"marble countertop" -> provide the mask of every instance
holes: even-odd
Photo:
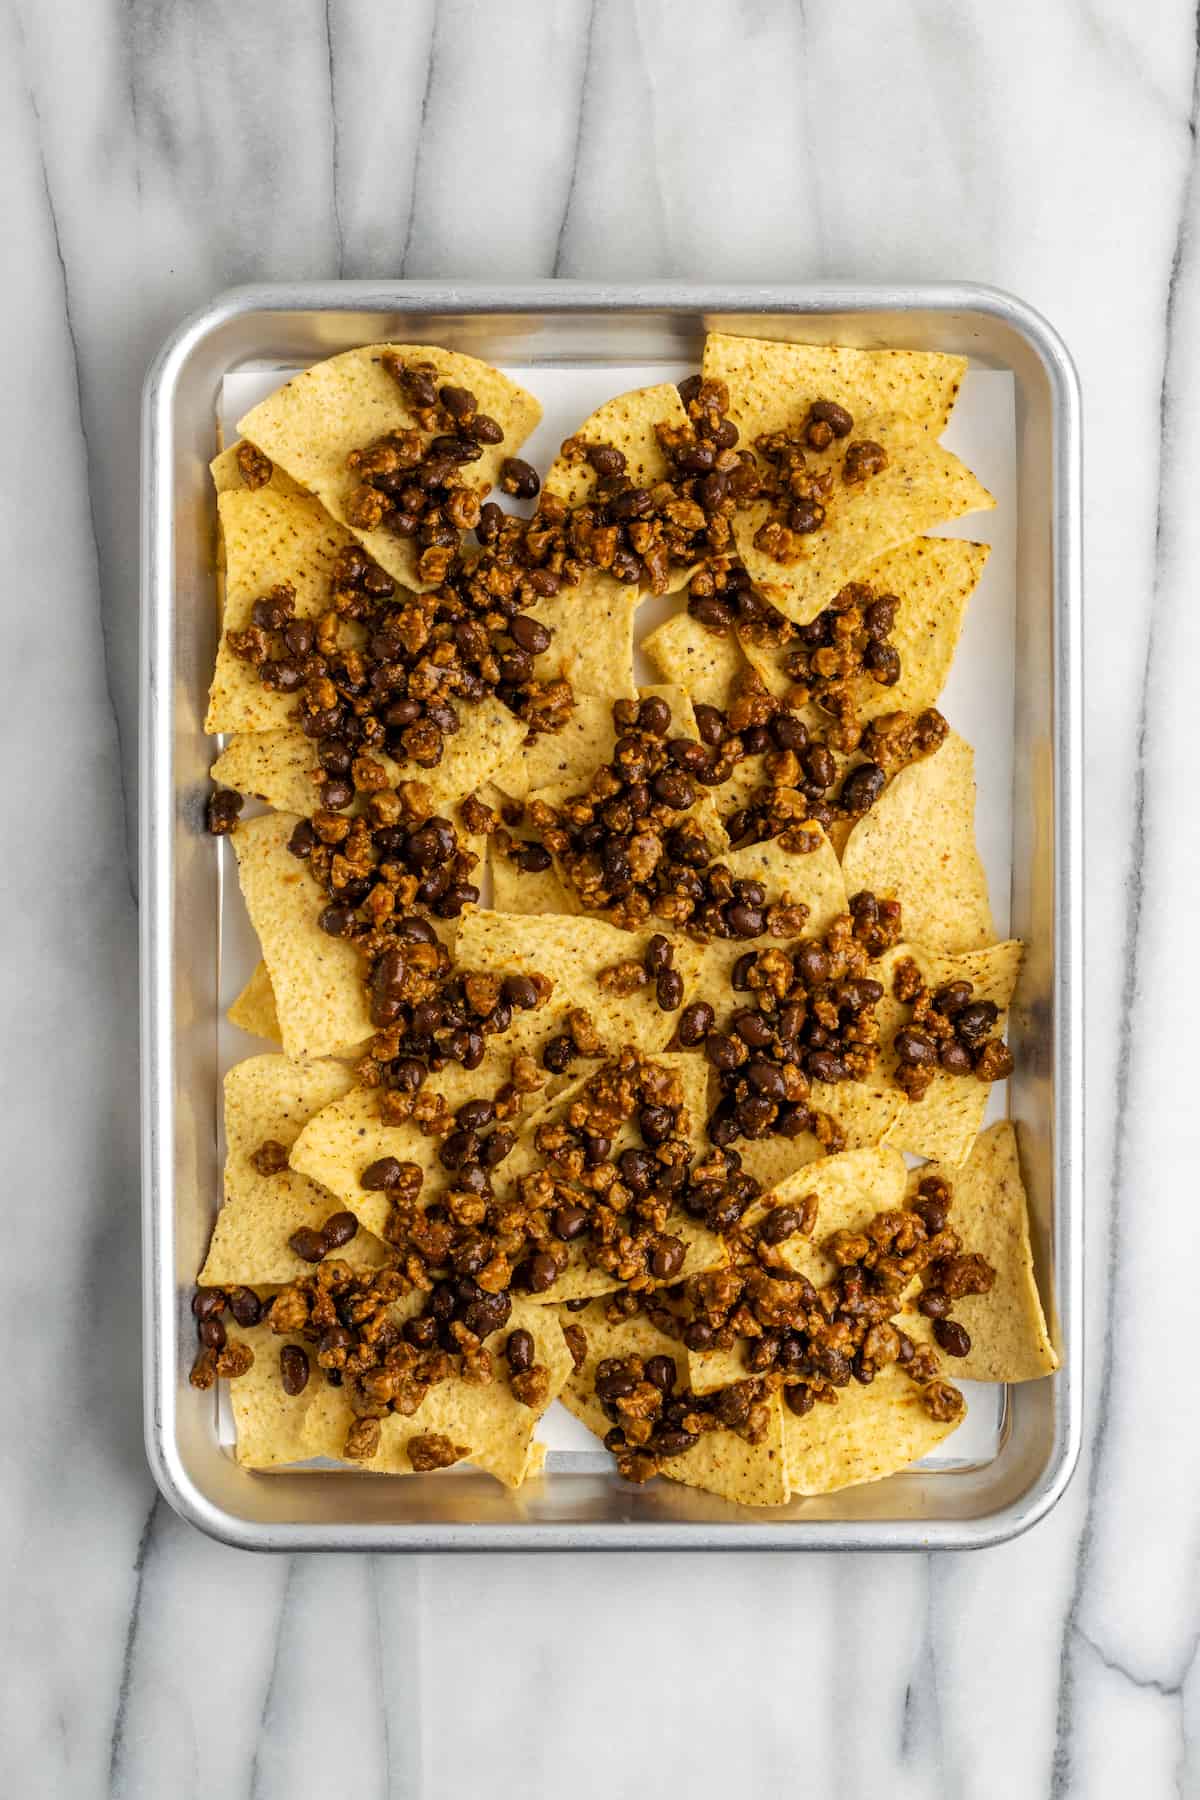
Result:
[[[1200,630],[1191,552],[1200,543],[1200,264],[1197,259],[1197,19],[1187,0],[1024,0],[841,7],[832,0],[412,0],[389,9],[350,0],[265,0],[259,5],[14,0],[0,15],[0,191],[10,247],[1,301],[8,345],[1,487],[14,670],[2,728],[13,840],[4,859],[8,1255],[0,1259],[12,1378],[4,1384],[0,1729],[7,1792],[29,1796],[364,1795],[727,1793],[986,1797],[1200,1794],[1197,1549],[1200,1440],[1179,1282],[1200,1237],[1192,1189],[1191,999],[1165,926],[1193,916],[1200,838],[1187,735]],[[137,415],[143,369],[169,328],[220,289],[242,280],[340,276],[530,278],[973,279],[1012,289],[1046,312],[1074,350],[1085,386],[1087,447],[1089,1293],[1086,1439],[1079,1475],[1053,1516],[1011,1546],[957,1557],[252,1558],[207,1542],[157,1500],[140,1447],[136,1001]]]

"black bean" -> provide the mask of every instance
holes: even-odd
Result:
[[[587,1230],[588,1220],[587,1208],[577,1203],[569,1202],[558,1207],[554,1212],[551,1223],[554,1235],[563,1241],[570,1242],[582,1235]]]
[[[393,1156],[385,1156],[370,1163],[362,1172],[359,1179],[360,1186],[369,1191],[387,1190],[399,1184],[403,1175],[403,1166],[399,1160]]]
[[[517,614],[509,623],[508,627],[510,634],[519,649],[533,656],[541,654],[549,647],[551,640],[551,632],[537,620],[526,614]]]
[[[505,1343],[505,1353],[510,1369],[514,1373],[524,1372],[531,1367],[535,1359],[536,1347],[532,1334],[526,1329],[520,1328],[510,1333]]]
[[[715,747],[722,743],[726,735],[725,718],[717,707],[700,702],[694,708],[697,727],[701,741],[709,747]]]
[[[260,1322],[264,1309],[262,1303],[252,1288],[239,1286],[230,1290],[228,1297],[230,1310],[238,1326],[249,1329]]]
[[[541,1252],[534,1255],[526,1265],[526,1269],[529,1288],[534,1292],[544,1292],[557,1280],[558,1270],[554,1258],[547,1253]]]
[[[748,1065],[745,1071],[746,1079],[754,1092],[776,1102],[786,1099],[786,1089],[782,1072],[776,1064],[762,1059],[753,1059]]]
[[[950,1318],[937,1318],[933,1325],[933,1336],[939,1347],[948,1354],[955,1357],[965,1357],[971,1349],[971,1339],[965,1328],[958,1322]]]
[[[913,1067],[931,1066],[937,1059],[937,1047],[933,1039],[923,1031],[912,1027],[903,1027],[897,1032],[893,1041],[893,1047],[900,1062]]]
[[[302,1226],[295,1231],[289,1239],[289,1244],[296,1255],[306,1262],[315,1264],[322,1261],[328,1247],[323,1233],[310,1227]]]
[[[686,1255],[685,1245],[678,1239],[672,1236],[661,1237],[650,1255],[650,1271],[654,1278],[661,1281],[671,1281],[675,1279],[683,1267]]]
[[[201,1343],[207,1348],[220,1351],[226,1344],[226,1330],[222,1318],[214,1313],[199,1322],[198,1333]]]
[[[867,762],[854,769],[843,785],[841,797],[842,807],[852,816],[860,816],[868,812],[878,799],[887,783],[884,770],[875,763]]]
[[[665,1011],[675,1011],[682,1002],[684,987],[683,978],[677,970],[665,969],[658,975],[656,983],[656,999],[659,1009]]]
[[[740,938],[748,938],[760,936],[766,928],[766,915],[761,909],[736,902],[726,910],[725,917],[733,935]]]
[[[505,493],[517,498],[525,499],[535,497],[540,489],[540,478],[532,465],[520,458],[506,458],[500,467],[500,486]]]
[[[675,1385],[677,1377],[677,1369],[675,1361],[670,1355],[658,1354],[647,1359],[644,1365],[644,1378],[666,1395],[671,1393]]]
[[[348,1210],[341,1210],[331,1215],[326,1219],[322,1228],[322,1234],[329,1250],[334,1250],[342,1247],[353,1239],[357,1232],[359,1222],[355,1214]]]
[[[281,1348],[279,1357],[281,1380],[285,1393],[292,1397],[298,1396],[307,1385],[310,1373],[309,1359],[304,1349],[297,1345],[288,1344]]]
[[[696,1002],[685,1008],[680,1017],[677,1030],[680,1044],[687,1048],[694,1048],[701,1044],[713,1026],[715,1015],[712,1007],[705,1002]]]

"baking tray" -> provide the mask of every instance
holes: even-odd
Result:
[[[146,1452],[160,1490],[180,1514],[225,1543],[269,1549],[650,1548],[896,1549],[977,1547],[1016,1535],[1046,1513],[1064,1491],[1078,1455],[1082,1404],[1082,860],[1080,643],[1080,451],[1078,382],[1066,348],[1040,316],[1014,298],[986,288],[611,286],[556,282],[516,287],[422,283],[329,283],[236,289],[181,325],[147,374],[143,411],[142,612],[142,1020]],[[1015,389],[1016,489],[1011,928],[1029,947],[1009,1026],[1017,1066],[1008,1088],[1029,1192],[1038,1275],[1064,1366],[1056,1377],[1010,1389],[995,1455],[954,1471],[918,1468],[868,1486],[757,1513],[664,1481],[631,1490],[598,1454],[553,1453],[545,1477],[515,1495],[476,1472],[390,1481],[352,1472],[255,1475],[238,1467],[219,1440],[211,1400],[187,1386],[195,1329],[187,1306],[220,1191],[218,1001],[221,937],[220,864],[202,821],[213,745],[201,728],[218,627],[213,598],[214,505],[207,471],[224,377],[252,366],[289,370],[369,340],[436,341],[527,372],[547,368],[664,366],[695,359],[707,328],[797,340],[959,351],[976,367],[1009,370]]]

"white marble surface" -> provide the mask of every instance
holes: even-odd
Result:
[[[1192,994],[1175,970],[1194,915],[1200,839],[1189,736],[1200,625],[1193,554],[1200,551],[1200,310],[1196,162],[1197,20],[1189,0],[953,0],[642,0],[287,1],[14,0],[0,11],[0,194],[7,235],[2,482],[10,670],[2,716],[8,842],[3,862],[7,1245],[0,1267],[8,1356],[0,1491],[0,1790],[24,1797],[539,1794],[811,1794],[978,1797],[1200,1795],[1197,1532],[1200,1451],[1187,1284],[1200,1235],[1193,1193]],[[236,280],[338,275],[530,277],[975,278],[1016,290],[1046,311],[1073,346],[1085,382],[1088,432],[1089,1389],[1080,1475],[1054,1516],[1013,1546],[959,1558],[252,1559],[205,1542],[157,1502],[140,1451],[138,1365],[134,816],[138,389],[150,353],[183,313]]]

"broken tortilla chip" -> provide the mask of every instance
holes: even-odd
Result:
[[[435,1385],[412,1415],[392,1413],[382,1421],[379,1448],[372,1458],[353,1461],[351,1466],[369,1472],[404,1476],[414,1472],[408,1449],[413,1438],[431,1435],[443,1436],[462,1449],[462,1459],[488,1472],[513,1489],[540,1464],[533,1452],[535,1430],[545,1409],[561,1391],[574,1365],[556,1313],[514,1296],[507,1323],[483,1342],[492,1359],[493,1377],[487,1384],[471,1385],[456,1376]],[[342,1460],[346,1435],[354,1416],[346,1390],[324,1387],[314,1399],[305,1424],[305,1454]],[[508,1336],[517,1329],[528,1331],[534,1342],[534,1365],[546,1369],[548,1380],[544,1398],[535,1409],[524,1404],[512,1391],[503,1349]]]
[[[275,997],[284,1052],[293,1060],[351,1053],[373,1033],[359,953],[349,940],[330,937],[316,923],[325,898],[304,864],[288,852],[287,843],[299,819],[288,813],[272,813],[238,823],[233,839],[241,887],[250,920],[258,936]]]
[[[514,455],[542,415],[539,402],[495,368],[475,358],[429,345],[379,345],[350,350],[317,364],[291,378],[238,422],[238,431],[324,504],[334,519],[347,526],[346,504],[358,481],[346,459],[388,432],[421,428],[404,387],[388,373],[382,359],[386,350],[407,363],[432,365],[436,384],[464,387],[475,395],[479,411],[493,418],[504,430],[502,443],[485,446],[481,457],[464,468],[464,484],[483,492],[495,485],[503,462]],[[437,585],[417,577],[418,544],[381,527],[353,532],[381,566],[396,579],[417,590]],[[422,436],[430,443],[437,432],[422,430]]]
[[[994,499],[960,459],[933,441],[921,428],[896,417],[878,416],[856,423],[855,437],[826,453],[835,478],[823,525],[798,539],[798,559],[784,563],[755,545],[756,535],[773,513],[770,501],[757,501],[734,516],[734,535],[742,562],[766,598],[799,626],[813,621],[846,584],[889,549],[966,513],[994,507]],[[841,474],[846,445],[864,440],[881,445],[887,454],[886,466],[865,481],[848,486]]]
[[[231,1023],[249,1035],[280,1043],[281,1039],[278,1015],[269,975],[265,963],[260,960],[243,988],[227,1010],[226,1016]]]
[[[837,1391],[837,1405],[818,1403],[801,1418],[784,1406],[782,1416],[790,1491],[794,1495],[813,1496],[883,1479],[929,1454],[955,1430],[966,1413],[951,1421],[934,1421],[923,1403],[920,1387],[893,1364],[880,1371],[868,1387],[853,1381]]]
[[[444,1138],[422,1132],[412,1120],[390,1125],[380,1115],[378,1090],[350,1086],[311,1118],[296,1138],[291,1151],[291,1166],[332,1193],[340,1205],[355,1213],[363,1227],[384,1238],[393,1202],[386,1191],[364,1189],[359,1178],[370,1164],[388,1155],[419,1167],[425,1179],[420,1198],[423,1205],[433,1204],[447,1184],[438,1156]],[[449,1062],[442,1070],[430,1075],[421,1092],[443,1097],[451,1113],[468,1100],[490,1093],[500,1082],[488,1073]]]
[[[742,443],[750,446],[758,436],[802,422],[814,400],[832,400],[852,412],[857,427],[861,414],[888,414],[908,419],[936,438],[946,425],[968,366],[966,357],[937,352],[856,349],[844,346],[796,343],[710,332],[704,343],[702,377],[725,382],[730,396],[729,416],[738,425]]]
[[[923,1178],[941,1176],[952,1190],[951,1227],[961,1237],[964,1252],[981,1254],[996,1272],[990,1293],[956,1298],[952,1317],[966,1329],[972,1344],[966,1356],[954,1359],[950,1369],[955,1379],[991,1382],[1022,1382],[1051,1374],[1060,1364],[1049,1337],[1033,1266],[1027,1201],[1021,1175],[1016,1134],[1006,1119],[980,1134],[966,1163],[958,1169],[928,1163],[910,1172],[909,1189],[913,1195]],[[933,1343],[932,1322],[916,1310],[914,1299],[897,1323],[918,1343]]]
[[[620,582],[600,569],[584,568],[577,586],[563,586],[556,595],[538,602],[533,617],[554,633],[545,661],[547,667],[559,669],[577,692],[605,695],[609,705],[618,698],[635,696],[637,690],[634,675],[634,616],[643,596],[640,589]]]
[[[265,1142],[290,1150],[308,1122],[352,1087],[353,1075],[346,1065],[326,1060],[295,1064],[282,1055],[265,1055],[246,1059],[229,1070],[224,1082],[224,1113],[227,1150],[224,1177],[224,1202],[216,1218],[208,1255],[198,1280],[202,1285],[285,1283],[310,1273],[312,1268],[291,1249],[288,1239],[301,1226],[319,1229],[340,1204],[332,1193],[285,1165],[270,1175],[261,1173],[253,1159]],[[377,1238],[361,1231],[347,1247],[344,1261],[360,1266],[376,1268],[386,1260],[385,1248]]]
[[[884,1079],[892,1076],[897,1062],[892,1046],[896,1031],[908,1020],[910,1009],[893,995],[893,978],[897,962],[910,956],[916,963],[928,988],[933,990],[953,980],[965,979],[973,984],[975,1000],[991,1000],[1000,1011],[995,1033],[1004,1035],[1007,1012],[1019,971],[1024,946],[1012,940],[958,955],[940,955],[913,944],[900,944],[881,957],[871,972],[886,990],[877,1010],[882,1051],[878,1072]],[[888,1131],[886,1141],[899,1149],[959,1168],[967,1160],[986,1113],[991,1086],[972,1075],[957,1076],[939,1070],[922,1099],[908,1102]]]
[[[848,891],[870,890],[879,897],[900,901],[905,936],[931,950],[955,953],[983,947],[996,941],[985,872],[976,847],[974,753],[969,743],[952,731],[937,751],[900,770],[868,813],[852,827],[842,858],[842,870]]]
[[[746,660],[732,630],[717,636],[685,610],[675,614],[644,639],[641,648],[666,682],[674,684],[689,694],[693,704],[704,704],[727,710],[735,682],[745,669]]]
[[[264,486],[277,493],[311,498],[282,468],[272,465],[269,480],[256,489],[250,489],[245,479],[239,459],[239,453],[244,440],[236,440],[212,459],[209,466],[215,492],[219,495],[231,491],[250,491],[261,492]]]
[[[291,725],[296,696],[263,687],[256,666],[234,654],[224,634],[250,626],[253,604],[274,587],[287,581],[295,591],[294,617],[314,621],[329,607],[334,562],[354,538],[334,521],[314,497],[295,490],[284,491],[273,485],[255,490],[241,487],[220,492],[218,506],[225,565],[225,587],[221,634],[205,724],[206,732],[259,732]]]
[[[427,789],[435,812],[447,812],[488,780],[523,744],[526,728],[503,703],[491,698],[460,710],[458,731],[447,737],[441,762],[431,770],[412,762],[398,763],[382,751],[371,754],[386,772],[388,785],[393,788],[403,781],[417,782]],[[319,771],[315,744],[298,726],[235,735],[212,766],[212,780],[260,798],[278,810],[309,816],[321,803],[316,777]],[[359,812],[363,803],[360,795],[349,810]]]
[[[661,1473],[671,1479],[745,1505],[762,1506],[783,1505],[789,1497],[782,1445],[783,1419],[778,1393],[768,1398],[769,1424],[763,1439],[754,1446],[727,1429],[703,1434],[693,1447],[663,1463]],[[581,1313],[561,1315],[569,1323],[583,1329],[588,1351],[581,1367],[570,1375],[560,1397],[567,1409],[601,1439],[612,1425],[594,1391],[596,1368],[604,1359],[634,1355],[643,1359],[660,1354],[672,1357],[681,1369],[681,1346],[640,1316],[612,1325],[606,1320],[604,1302],[595,1302]]]
[[[548,471],[543,486],[545,492],[559,497],[572,507],[582,504],[593,492],[598,478],[584,451],[585,445],[610,446],[625,456],[625,476],[637,486],[651,486],[669,475],[672,467],[662,449],[655,428],[659,423],[680,429],[688,424],[687,415],[675,383],[661,383],[616,396],[591,413],[566,442],[579,450],[577,455],[562,449]]]
[[[591,1069],[526,1118],[513,1149],[498,1171],[498,1177],[514,1185],[523,1177],[549,1167],[536,1145],[536,1134],[545,1126],[562,1123],[596,1069]],[[705,1128],[708,1112],[709,1065],[703,1058],[691,1053],[655,1053],[653,1063],[672,1072],[679,1079],[687,1125],[681,1123],[676,1135],[685,1137],[698,1158],[708,1149]],[[672,1207],[661,1231],[679,1240],[684,1249],[684,1261],[666,1282],[651,1282],[650,1286],[666,1286],[721,1265],[728,1259],[723,1239],[678,1207]],[[532,1297],[537,1304],[551,1304],[609,1293],[625,1284],[622,1280],[589,1260],[586,1240],[569,1245],[567,1266],[552,1284]],[[643,1141],[632,1120],[626,1121],[612,1139],[609,1160],[615,1162],[625,1149],[642,1147]]]
[[[678,1014],[659,1010],[651,982],[624,996],[599,984],[599,976],[619,963],[643,961],[652,932],[628,933],[592,916],[516,915],[480,910],[463,913],[455,955],[460,967],[481,972],[543,974],[555,984],[547,1005],[518,1015],[498,1046],[510,1055],[532,1049],[559,1032],[566,1011],[577,1007],[588,1011],[606,1049],[628,1046],[649,1053],[664,1050],[673,1033]],[[673,937],[674,967],[683,979],[682,1007],[693,994],[700,963],[700,947],[683,938]]]
[[[854,717],[861,723],[894,712],[918,713],[935,705],[948,677],[967,607],[990,553],[989,546],[951,538],[917,537],[892,549],[859,571],[854,581],[867,585],[879,596],[892,595],[900,601],[888,640],[900,658],[900,676],[894,684],[886,687],[865,672],[849,680]],[[796,686],[784,667],[794,641],[781,645],[757,640],[754,632],[743,627],[737,631],[741,649],[766,686],[781,700]],[[810,728],[827,729],[829,716],[811,703],[798,711]]]
[[[898,1151],[878,1146],[821,1158],[800,1169],[750,1206],[741,1224],[745,1231],[755,1230],[776,1206],[797,1205],[811,1195],[817,1202],[817,1216],[811,1237],[792,1236],[780,1247],[781,1259],[819,1288],[831,1282],[838,1271],[821,1247],[836,1230],[858,1230],[878,1213],[903,1205],[907,1169]],[[688,1352],[689,1382],[696,1393],[708,1393],[750,1376],[741,1342],[724,1351]]]
[[[254,1362],[244,1374],[228,1383],[228,1392],[236,1433],[235,1459],[244,1469],[269,1470],[303,1461],[314,1454],[307,1446],[306,1420],[313,1398],[313,1382],[299,1396],[288,1395],[281,1384],[280,1351],[291,1344],[309,1354],[312,1347],[301,1337],[277,1335],[265,1321],[251,1328],[235,1327],[233,1337],[246,1343],[254,1353]]]

